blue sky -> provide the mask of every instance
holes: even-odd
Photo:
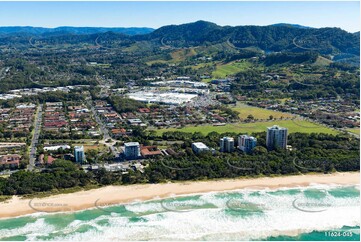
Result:
[[[165,25],[186,23],[201,20],[211,21],[220,25],[267,25],[277,23],[292,23],[315,27],[339,27],[350,32],[360,31],[360,7],[359,2],[327,2],[0,2],[0,26],[30,26],[47,27],[70,26],[129,27],[150,27],[157,28]]]

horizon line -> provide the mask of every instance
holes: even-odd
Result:
[[[360,32],[360,30],[354,31],[356,32],[351,32],[340,27],[332,26],[317,27],[307,26],[295,23],[284,23],[280,22],[266,25],[254,25],[250,24],[242,25],[220,25],[216,23],[210,21],[202,20],[197,20],[197,21],[178,24],[169,24],[156,28],[157,27],[139,26],[108,26],[82,26],[68,25],[52,27],[43,26],[21,25],[14,25],[0,26],[0,28],[4,28],[17,27],[25,28],[28,27],[33,28],[54,29],[67,27],[74,28],[114,28],[112,29],[119,28],[144,28],[156,30],[163,27],[168,26],[177,26],[186,24],[190,24],[202,21],[202,22],[206,22],[215,24],[221,27],[236,27],[251,26],[268,27],[266,26],[280,25],[284,24],[285,25],[297,25],[301,27],[314,29],[329,28],[337,28],[345,31],[349,33],[355,33]]]

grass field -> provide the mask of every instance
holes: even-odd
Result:
[[[151,65],[155,63],[160,63],[164,64],[165,63],[166,64],[171,63],[169,61],[157,59],[158,60],[154,60],[146,62],[146,64],[150,66]]]
[[[291,98],[285,98],[281,99],[277,99],[282,103],[280,104],[284,105],[286,101],[291,100]]]
[[[189,67],[195,70],[197,70],[206,66],[212,66],[212,63],[198,63],[200,64],[189,66],[187,66],[185,67]]]
[[[107,150],[105,145],[103,144],[91,144],[93,145],[89,144],[80,143],[76,144],[72,144],[75,146],[84,146],[84,150],[85,152],[92,149],[98,149],[100,151],[105,151]]]
[[[238,102],[236,107],[230,109],[239,112],[239,116],[241,120],[246,120],[248,115],[252,115],[255,119],[261,119],[266,120],[264,119],[269,119],[269,116],[272,115],[274,119],[280,119],[281,117],[286,118],[290,118],[294,117],[294,115],[277,111],[271,110],[255,107],[250,106],[246,104]]]
[[[215,78],[224,78],[228,76],[229,75],[233,75],[241,71],[251,67],[251,64],[248,62],[233,62],[225,64],[217,65],[216,70],[212,72],[212,77]]]
[[[161,135],[165,132],[170,131],[176,131],[189,132],[191,133],[196,132],[200,132],[206,135],[207,134],[213,131],[220,133],[231,132],[242,133],[246,133],[250,134],[254,132],[261,132],[266,131],[266,128],[273,125],[277,125],[288,128],[289,133],[299,132],[306,133],[317,133],[338,134],[339,132],[335,130],[325,127],[321,125],[306,121],[302,120],[280,120],[278,121],[267,121],[251,123],[246,123],[228,124],[224,126],[214,126],[210,125],[198,126],[192,126],[181,128],[180,129],[176,128],[163,129],[155,130],[157,133],[157,135]]]
[[[190,57],[196,55],[197,53],[194,48],[187,48],[189,49],[185,49],[177,50],[171,53],[172,61],[175,62],[179,62],[183,61],[188,57]]]
[[[357,135],[360,135],[360,128],[353,128],[351,129],[352,128],[346,130]]]
[[[172,59],[168,60],[159,59],[148,61],[146,63],[147,65],[151,65],[155,63],[160,63],[173,64],[178,63],[184,61],[189,57],[191,57],[197,54],[196,50],[193,48],[190,48],[186,49],[176,50],[170,53]]]
[[[327,66],[331,64],[332,62],[332,61],[326,58],[319,56],[314,64],[314,65],[321,66]]]

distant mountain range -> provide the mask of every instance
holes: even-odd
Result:
[[[0,27],[0,34],[6,35],[17,34],[26,33],[24,34],[39,35],[59,35],[72,34],[76,35],[81,34],[92,34],[109,32],[120,33],[128,35],[146,34],[151,32],[155,29],[143,27],[128,27],[130,28],[122,27],[108,27],[110,28],[104,27],[70,27],[66,26],[54,28],[33,27],[29,26],[24,27],[18,26],[13,27]]]
[[[226,26],[222,27],[210,22],[202,21],[198,21],[193,23],[178,25],[171,25],[162,27],[148,34],[144,35],[134,36],[133,39],[161,39],[163,43],[170,43],[174,45],[184,46],[191,45],[199,45],[226,41],[238,48],[254,47],[266,51],[278,52],[283,51],[301,52],[302,51],[316,51],[325,54],[336,55],[342,53],[352,54],[358,56],[360,53],[360,35],[347,32],[339,28],[311,28],[303,26],[287,24],[279,24],[267,26],[238,26],[234,27]]]
[[[75,27],[43,28],[31,27],[0,27],[0,44],[17,42],[28,43],[30,38],[37,38],[43,43],[50,42],[75,44],[84,42],[91,43],[97,42],[97,38],[101,35],[101,40],[116,43],[120,41],[130,43],[134,43],[140,41],[147,41],[151,46],[158,47],[165,46],[170,47],[179,48],[218,44],[220,43],[229,45],[233,48],[241,50],[245,48],[251,48],[266,52],[299,52],[312,51],[332,56],[337,60],[351,60],[358,63],[360,52],[360,33],[350,33],[339,28],[314,28],[293,24],[287,24],[283,23],[266,26],[220,26],[214,23],[203,21],[178,25],[172,25],[164,26],[155,30],[151,28],[121,28]]]

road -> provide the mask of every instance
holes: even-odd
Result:
[[[33,136],[31,142],[29,153],[29,164],[27,168],[27,169],[31,171],[33,170],[35,166],[36,154],[36,146],[38,143],[39,136],[40,134],[42,119],[42,105],[39,105],[37,108],[37,114],[35,118],[34,125],[34,129]]]
[[[103,138],[99,143],[106,145],[111,151],[114,156],[114,157],[118,158],[119,157],[119,153],[116,147],[114,147],[117,141],[110,137],[109,132],[104,123],[100,118],[93,105],[92,106],[92,101],[89,97],[87,100],[87,103],[91,110],[96,122],[98,123],[100,132],[103,136]],[[109,140],[110,140],[110,142],[106,142]]]
[[[27,143],[23,143],[9,142],[0,142],[0,148],[7,147],[16,147],[25,146],[26,144]]]

